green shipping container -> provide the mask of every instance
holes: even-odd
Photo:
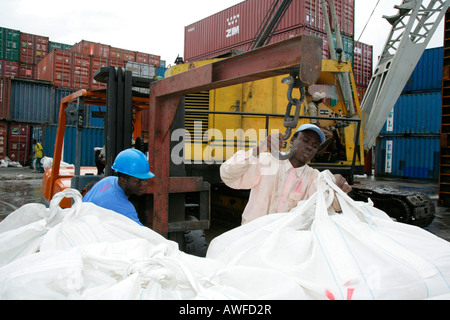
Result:
[[[49,53],[54,49],[70,50],[73,46],[68,44],[61,43],[55,42],[50,41],[49,44],[49,49],[48,51]]]
[[[20,57],[20,31],[6,28],[0,27],[0,60],[19,61]]]

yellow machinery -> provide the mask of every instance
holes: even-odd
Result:
[[[218,165],[229,158],[238,150],[257,146],[268,134],[279,132],[283,134],[286,130],[284,124],[289,86],[283,82],[290,74],[279,76],[199,93],[186,95],[185,100],[185,125],[186,131],[184,156],[187,165],[197,166],[203,164]],[[311,121],[307,106],[314,92],[319,91],[326,93],[327,97],[319,106],[318,122],[335,134],[336,147],[334,156],[330,150],[320,159],[314,160],[313,166],[338,172],[350,179],[356,174],[361,174],[364,170],[364,154],[361,125],[361,112],[350,61],[323,60],[321,76],[315,85],[305,88],[306,94],[305,100],[301,105],[299,120],[296,127]],[[166,77],[216,61],[210,60],[173,66],[167,71]],[[351,103],[343,97],[339,77],[347,76],[350,80],[353,95]],[[293,92],[292,97],[300,99],[300,92]],[[354,111],[350,111],[349,105],[354,105]],[[283,147],[285,151],[289,149],[289,144]]]

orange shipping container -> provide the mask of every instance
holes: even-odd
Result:
[[[37,66],[37,79],[42,80],[53,82],[54,85],[61,88],[74,88],[72,82],[73,77],[72,64],[72,58],[73,52],[65,50],[58,49],[54,49],[48,54],[44,58]]]
[[[71,51],[80,53],[92,56],[104,58],[109,58],[110,56],[110,51],[111,47],[108,45],[83,40],[75,44],[71,49]]]

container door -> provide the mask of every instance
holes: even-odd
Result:
[[[7,123],[0,123],[0,160],[5,158],[7,150],[7,131],[8,133],[7,126],[8,126]]]
[[[8,156],[11,161],[16,161],[23,165],[29,165],[30,163],[31,148],[30,137],[30,126],[27,124],[20,124],[14,123],[9,126],[8,147]]]

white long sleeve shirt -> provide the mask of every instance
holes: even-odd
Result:
[[[306,165],[299,168],[294,168],[289,160],[279,160],[275,158],[269,153],[265,152],[261,153],[256,157],[253,154],[253,149],[246,151],[239,151],[222,165],[220,169],[221,178],[226,185],[234,189],[251,189],[248,203],[242,215],[242,224],[271,213],[287,212],[296,206],[298,201],[307,199],[317,191],[316,180],[320,172]]]

